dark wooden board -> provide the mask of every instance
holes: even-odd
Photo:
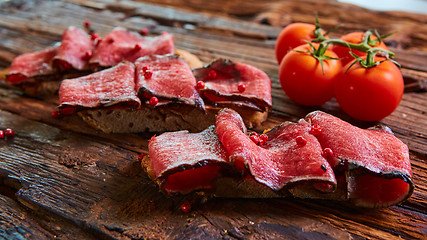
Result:
[[[62,31],[69,25],[81,26],[84,20],[89,19],[96,31],[103,35],[116,26],[123,26],[133,30],[149,27],[154,33],[168,31],[174,34],[177,47],[195,53],[205,64],[218,57],[228,58],[253,65],[265,71],[272,80],[273,109],[268,120],[261,128],[269,128],[284,121],[295,121],[316,108],[329,112],[361,127],[368,127],[373,124],[356,121],[344,114],[333,100],[317,108],[302,107],[291,102],[281,90],[277,74],[278,68],[274,55],[274,41],[282,26],[293,21],[313,22],[315,9],[326,29],[338,23],[345,23],[335,35],[373,27],[385,33],[398,31],[387,43],[397,55],[405,80],[405,93],[400,105],[394,113],[380,122],[389,126],[401,140],[409,146],[416,188],[411,198],[398,206],[377,210],[353,208],[336,202],[292,199],[209,199],[196,195],[169,197],[162,195],[142,170],[137,160],[139,153],[147,151],[147,143],[152,134],[105,134],[90,128],[77,117],[53,119],[50,114],[56,108],[57,98],[37,99],[26,96],[4,83],[0,83],[0,128],[12,127],[16,132],[16,138],[0,141],[0,239],[190,239],[391,239],[400,237],[406,239],[421,239],[427,235],[426,217],[427,179],[427,95],[425,91],[427,80],[427,15],[398,12],[376,12],[332,1],[190,1],[152,1],[139,2],[104,0],[34,1],[3,2],[0,9],[0,68],[6,68],[15,57],[22,53],[42,49],[60,40]],[[179,208],[184,201],[192,201],[194,210],[184,214]],[[351,17],[356,12],[368,22]]]

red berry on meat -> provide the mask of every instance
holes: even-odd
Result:
[[[303,146],[305,146],[307,142],[307,140],[301,136],[297,136],[296,139],[295,138],[297,144],[302,147]]]
[[[258,134],[251,134],[250,138],[255,144],[259,144],[260,140]]]
[[[157,97],[151,97],[149,101],[149,103],[152,107],[153,106],[157,105],[159,101]]]
[[[153,73],[151,71],[147,70],[144,74],[145,79],[150,79],[151,78]]]
[[[198,81],[197,84],[197,88],[200,89],[204,89],[205,87],[205,82],[201,81]]]
[[[138,51],[142,49],[141,45],[139,44],[135,44],[134,49],[134,50]]]
[[[215,70],[211,70],[208,74],[209,79],[215,79],[217,76],[217,74]]]
[[[98,34],[97,33],[93,33],[90,35],[92,40],[96,40],[98,38]]]
[[[241,94],[242,93],[246,90],[246,85],[244,84],[239,84],[238,86],[238,90]]]
[[[145,65],[144,67],[143,65],[143,71],[145,72],[152,69],[150,67],[149,65]]]
[[[320,126],[316,124],[312,126],[309,132],[310,133],[316,136],[316,135],[320,134],[322,130]]]

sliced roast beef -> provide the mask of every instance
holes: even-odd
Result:
[[[52,47],[36,52],[23,54],[15,58],[12,63],[9,70],[6,80],[11,84],[18,84],[26,81],[31,78],[37,77],[41,77],[49,75],[55,74],[54,70],[51,66],[51,59],[55,56],[57,52],[57,48]]]
[[[136,70],[136,84],[138,95],[141,99],[149,100],[150,97],[154,96],[161,100],[168,100],[177,103],[182,103],[195,106],[204,110],[204,103],[196,89],[196,80],[187,62],[176,55],[170,54],[168,55],[154,55],[140,58],[135,62]]]
[[[207,66],[202,68],[194,69],[194,74],[197,80],[205,82],[205,87],[200,89],[203,98],[213,103],[219,103],[223,105],[233,106],[234,102],[239,102],[241,105],[247,102],[246,107],[261,111],[271,108],[272,101],[271,96],[271,81],[266,73],[252,66],[228,60],[220,59],[213,62]]]
[[[135,68],[133,64],[129,62],[123,62],[114,67],[79,78],[69,79],[62,81],[59,92],[60,108],[64,109],[73,108],[94,108],[103,106],[108,107],[119,103],[134,106],[140,105],[140,101],[135,92]]]
[[[132,32],[122,28],[116,28],[108,34],[97,46],[90,60],[90,64],[95,67],[99,66],[104,67],[114,66],[124,60],[132,62],[143,56],[152,55],[160,55],[169,54],[174,52],[174,47],[173,36],[167,33],[154,37],[143,37],[136,32]]]
[[[408,198],[412,193],[414,186],[412,180],[412,174],[410,161],[408,147],[392,134],[391,130],[385,127],[381,127],[368,129],[361,129],[333,116],[320,111],[316,111],[307,115],[306,120],[314,126],[318,126],[316,135],[322,147],[331,149],[329,158],[331,164],[335,169],[336,175],[340,175],[345,174],[347,179],[348,198],[357,205],[368,207],[384,207],[398,203]]]
[[[83,70],[88,68],[88,63],[93,51],[95,46],[94,42],[87,33],[80,29],[72,26],[66,29],[63,34],[61,43],[59,47],[56,55],[53,60],[53,66],[61,70],[62,71],[66,71],[72,69],[79,70]]]
[[[200,133],[190,133],[186,131],[173,132],[165,133],[151,139],[149,143],[149,162],[145,164],[145,167],[153,179],[157,181],[162,191],[168,194],[180,193],[184,194],[196,190],[212,190],[214,182],[218,177],[222,168],[228,164],[228,158],[227,153],[215,133],[215,128],[212,126]]]
[[[314,187],[320,191],[329,192],[335,189],[336,181],[332,169],[324,157],[322,148],[317,140],[313,135],[309,133],[311,126],[308,122],[301,120],[297,123],[285,123],[267,133],[268,139],[261,147],[253,142],[245,132],[244,123],[240,116],[234,111],[230,109],[224,109],[217,115],[216,126],[215,124],[218,137],[230,156],[231,161],[239,169],[243,166],[247,167],[254,178],[259,182],[275,190],[279,190],[292,183],[295,184],[299,182],[304,183],[308,181],[312,182],[325,183],[323,184],[315,184]],[[297,139],[301,139],[300,143]]]

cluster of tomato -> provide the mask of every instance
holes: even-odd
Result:
[[[375,35],[370,31],[364,32],[354,32],[343,36],[339,39],[329,39],[318,24],[294,23],[284,28],[277,39],[275,48],[277,61],[280,65],[279,76],[282,88],[290,99],[297,103],[308,106],[320,105],[335,97],[341,108],[348,114],[357,119],[368,121],[377,121],[391,114],[399,104],[403,94],[404,88],[403,78],[399,69],[391,58],[394,54],[388,50],[385,44],[381,41],[381,37]]]

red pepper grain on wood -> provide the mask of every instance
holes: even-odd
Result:
[[[141,31],[141,35],[145,36],[145,34],[146,36],[149,32],[148,28],[143,28]]]
[[[15,136],[15,134],[14,130],[10,129],[11,128],[7,128],[4,132],[5,136],[9,138],[11,138]]]
[[[181,205],[181,211],[183,211],[185,213],[189,213],[191,210],[191,203],[187,201],[185,202]]]
[[[4,139],[5,138],[5,134],[3,130],[0,130],[0,139]]]
[[[84,22],[84,26],[85,28],[89,28],[91,25],[91,21],[89,20],[85,20]]]

